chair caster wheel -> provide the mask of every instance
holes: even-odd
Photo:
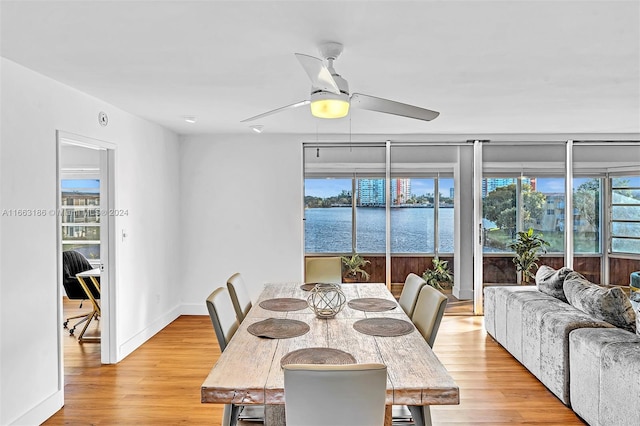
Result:
[[[69,330],[69,335],[72,336],[73,336],[75,331],[75,327]]]
[[[68,328],[68,321],[65,321],[63,324],[63,328],[66,329]]]

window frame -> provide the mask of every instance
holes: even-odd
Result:
[[[613,198],[614,191],[619,189],[640,191],[640,186],[622,186],[618,187],[614,186],[614,180],[616,179],[630,177],[638,177],[638,175],[617,175],[613,176],[608,176],[609,182],[608,188],[609,202],[607,207],[609,212],[608,229],[608,250],[611,255],[624,255],[639,256],[640,252],[618,251],[614,251],[614,239],[628,240],[637,241],[640,245],[640,235],[636,237],[623,236],[614,234],[614,223],[632,223],[640,225],[640,219],[636,220],[632,219],[614,219],[614,215],[613,213],[614,207],[636,207],[640,210],[640,202],[628,204],[618,203],[614,203]]]

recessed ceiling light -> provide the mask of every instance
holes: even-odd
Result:
[[[183,116],[183,118],[185,122],[193,124],[194,123],[198,120],[197,119],[195,116]]]
[[[251,125],[250,127],[253,131],[257,133],[261,133],[263,130],[264,125]]]

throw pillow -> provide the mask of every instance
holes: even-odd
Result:
[[[568,302],[564,292],[563,285],[566,277],[572,270],[566,267],[563,267],[558,270],[546,265],[543,265],[538,268],[535,279],[538,290],[544,293],[554,297],[564,302]]]
[[[615,326],[632,332],[636,332],[636,315],[632,307],[629,299],[624,293],[622,289],[617,287],[609,288],[602,287],[590,282],[580,274],[575,272],[571,272],[566,276],[563,287],[565,295],[568,301],[572,306],[597,319],[605,321]]]

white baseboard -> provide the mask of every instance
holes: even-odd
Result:
[[[181,304],[181,315],[209,315],[205,303],[201,303],[195,304]]]
[[[43,423],[60,409],[64,404],[64,400],[63,391],[58,390],[24,414],[8,422],[7,424],[19,426],[38,425]]]
[[[150,325],[122,344],[117,348],[117,362],[122,360],[134,351],[149,339],[180,316],[181,312],[181,307],[178,305],[155,321]]]

